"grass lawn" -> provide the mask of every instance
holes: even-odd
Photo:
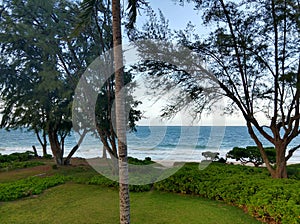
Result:
[[[25,223],[48,223],[88,223],[111,224],[119,223],[118,216],[118,191],[108,188],[98,186],[69,183],[48,190],[41,195],[11,202],[0,203],[0,224]],[[152,191],[154,192],[131,193],[131,220],[133,224],[184,224],[182,223],[193,224],[251,224],[260,223],[250,216],[244,213],[241,209],[223,204],[223,203],[204,199],[194,196],[181,195]]]

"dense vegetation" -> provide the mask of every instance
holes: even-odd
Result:
[[[214,162],[202,171],[198,163],[188,163],[175,174],[164,180],[153,184],[143,185],[130,185],[131,192],[143,192],[152,190],[157,191],[163,191],[175,193],[196,195],[210,199],[223,201],[227,203],[240,207],[255,217],[268,222],[273,221],[277,223],[300,223],[300,196],[298,192],[300,185],[300,165],[294,165],[288,166],[289,179],[280,180],[271,178],[269,173],[265,168],[261,168],[238,165],[223,164]],[[63,167],[52,166],[51,172],[47,172],[42,175],[36,175],[29,177],[14,179],[0,183],[0,201],[8,201],[17,199],[23,197],[40,194],[46,189],[70,181],[74,183],[93,185],[97,185],[117,189],[119,185],[117,182],[110,180],[94,171],[91,167],[82,164],[77,166]],[[129,163],[143,165],[153,163],[149,158],[143,161],[132,158],[130,158]]]
[[[8,170],[24,168],[28,167],[32,167],[40,165],[41,165],[45,164],[39,161],[28,161],[33,158],[34,158],[34,153],[29,151],[22,153],[13,153],[9,155],[1,155],[0,153],[0,171],[3,170]]]
[[[245,167],[247,166],[220,164],[214,163],[204,170],[198,170],[198,164],[188,164],[175,174],[169,178],[153,185],[156,190],[160,190],[178,193],[199,195],[211,199],[221,200],[248,210],[252,214],[266,221],[273,220],[279,223],[300,223],[300,196],[298,190],[300,186],[299,180],[292,179],[286,180],[277,180],[271,179],[265,168]],[[290,169],[295,170],[297,165]]]

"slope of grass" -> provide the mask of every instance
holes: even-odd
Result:
[[[84,185],[68,183],[48,190],[42,195],[11,202],[0,203],[0,223],[4,224],[19,223],[40,223],[50,224],[53,223],[79,223],[77,224],[85,223],[114,224],[118,223],[118,191],[113,189],[98,186],[88,185]],[[256,224],[260,223],[239,209],[222,203],[203,199],[193,196],[187,196],[158,192],[144,192],[142,193],[131,193],[131,201],[132,223],[150,224],[180,224],[184,223],[195,224],[230,224],[234,223],[241,224]]]

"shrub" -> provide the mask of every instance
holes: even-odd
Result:
[[[154,189],[171,192],[189,194],[196,194],[208,198],[218,200],[222,200],[228,203],[241,207],[247,207],[250,213],[265,220],[271,220],[285,224],[289,223],[293,224],[300,223],[300,196],[298,192],[300,187],[300,182],[296,180],[273,180],[269,175],[266,169],[236,165],[232,165],[216,163],[212,163],[204,170],[199,170],[197,164],[187,164],[180,170],[169,178],[154,184]]]
[[[27,152],[19,153],[13,153],[9,155],[0,155],[0,163],[8,162],[12,162],[19,161],[19,162],[23,161],[27,161],[33,158],[34,158],[34,153],[30,151],[25,151]]]
[[[237,160],[235,161],[239,161],[243,164],[251,163],[255,165],[257,167],[263,164],[263,160],[262,158],[259,150],[258,147],[254,146],[248,146],[245,148],[235,147],[230,151],[227,153],[226,157],[229,158]],[[276,153],[275,148],[271,147],[266,147],[268,148],[264,148],[268,157],[268,158],[271,163],[275,163],[276,161]]]
[[[6,170],[4,171],[15,169],[20,169],[24,168],[33,167],[37,166],[44,165],[44,163],[37,161],[27,161],[23,162],[8,162],[0,163],[0,170]]]
[[[115,181],[109,179],[101,175],[99,175],[92,177],[88,182],[88,184],[98,185],[108,187],[118,188],[119,187],[119,183]],[[129,185],[129,187],[130,191],[135,192],[141,192],[150,191],[152,187],[152,184],[148,184],[146,185]]]
[[[129,164],[138,165],[147,165],[155,163],[152,161],[151,162],[151,158],[150,157],[146,157],[145,160],[140,160],[136,158],[130,157],[128,157],[128,162]]]
[[[294,179],[300,180],[300,164],[293,164],[288,166],[287,165],[287,170],[289,178]]]
[[[43,156],[43,158],[48,159],[52,159],[54,157],[50,154],[47,154]]]
[[[206,152],[202,152],[202,156],[204,156],[206,160],[210,160],[213,161],[219,159],[219,157],[217,156],[221,155],[217,152],[205,151]]]

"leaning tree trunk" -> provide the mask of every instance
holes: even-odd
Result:
[[[112,3],[113,27],[113,38],[114,56],[116,91],[115,90],[116,110],[116,122],[118,142],[119,164],[119,186],[120,214],[120,224],[130,224],[130,203],[129,196],[128,173],[127,153],[126,126],[125,98],[121,91],[124,86],[123,61],[122,45],[121,26],[120,4],[120,0],[113,0]]]
[[[84,130],[82,134],[80,134],[80,137],[77,143],[72,149],[69,153],[67,157],[66,157],[64,161],[64,165],[70,165],[71,163],[71,159],[76,152],[79,148],[83,141],[85,137],[88,132],[87,130]]]

